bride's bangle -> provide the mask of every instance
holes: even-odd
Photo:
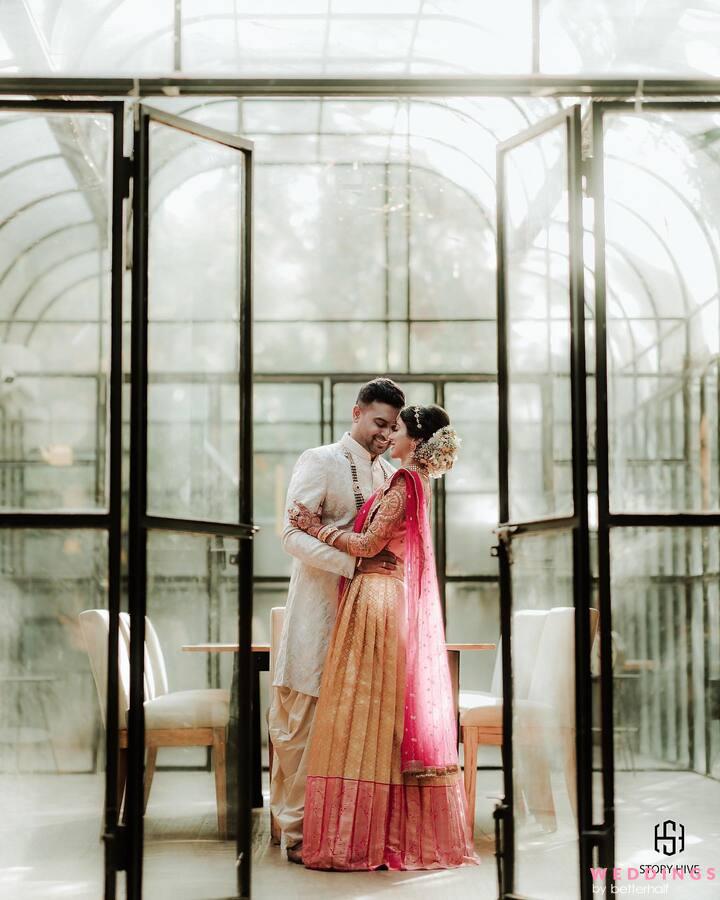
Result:
[[[319,530],[317,534],[317,538],[323,542],[327,542],[328,536],[332,533],[335,528],[335,526],[331,524],[327,524],[322,526]]]
[[[317,534],[318,539],[332,546],[341,533],[340,529],[333,525],[329,524],[322,527]]]

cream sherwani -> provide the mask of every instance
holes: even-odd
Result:
[[[361,492],[366,500],[393,472],[393,467],[380,457],[374,458],[347,433],[339,442],[305,451],[295,465],[288,490],[282,539],[284,549],[294,557],[283,631],[274,666],[273,696],[269,717],[270,733],[274,751],[271,791],[271,809],[281,830],[283,846],[291,846],[302,839],[307,756],[306,752],[324,663],[338,605],[339,576],[352,577],[356,562],[354,558],[289,525],[287,510],[298,500],[314,511],[322,503],[322,522],[342,527],[352,523],[357,513],[350,463],[344,451],[349,451],[355,464]]]

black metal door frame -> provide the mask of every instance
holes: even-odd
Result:
[[[522,535],[563,533],[573,535],[573,595],[576,612],[575,623],[576,728],[578,829],[581,900],[591,897],[592,887],[589,869],[601,835],[592,822],[592,736],[589,623],[591,585],[590,572],[587,471],[588,461],[583,260],[582,172],[580,107],[576,105],[536,124],[531,128],[498,145],[497,153],[498,359],[499,419],[499,465],[500,515],[498,553],[500,576],[502,657],[503,671],[503,743],[504,799],[495,811],[500,900],[522,900],[515,890],[515,855],[513,759],[512,589],[512,541]],[[573,515],[511,522],[510,495],[510,433],[505,198],[505,159],[508,152],[564,124],[566,131],[567,168],[569,207],[569,303],[571,338],[570,359],[570,380],[572,411],[572,459]]]
[[[228,747],[228,753],[238,752],[240,773],[249,773],[252,762],[252,539],[255,529],[252,523],[252,286],[251,281],[252,237],[252,143],[242,138],[139,104],[135,111],[133,178],[133,261],[132,286],[129,547],[129,609],[131,620],[130,659],[130,707],[128,719],[128,776],[126,796],[127,870],[127,900],[140,900],[142,893],[143,835],[144,720],[143,699],[145,619],[147,600],[147,538],[150,531],[180,532],[234,538],[239,542],[238,613],[239,653],[235,654],[233,702],[237,697],[237,707],[230,710],[243,724],[237,748]],[[149,228],[150,128],[151,121],[239,151],[244,159],[243,221],[240,284],[240,313],[238,339],[240,349],[239,390],[239,502],[237,523],[184,519],[147,514],[148,370],[148,250]],[[237,862],[238,896],[249,899],[251,872],[251,811],[250,778],[239,777],[237,788]]]

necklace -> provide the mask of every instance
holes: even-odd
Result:
[[[351,453],[347,448],[343,448],[343,452],[350,465],[353,491],[357,510],[358,511],[363,507],[365,500],[360,487],[357,470],[354,460]]]

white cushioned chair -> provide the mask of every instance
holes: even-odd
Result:
[[[215,777],[218,828],[221,838],[225,836],[227,822],[225,753],[226,729],[229,717],[229,691],[217,689],[203,689],[169,692],[167,672],[161,646],[151,621],[146,617],[144,700],[146,757],[144,787],[144,808],[146,808],[155,768],[158,749],[164,746],[180,747],[211,746]],[[109,612],[105,610],[87,610],[80,613],[79,618],[99,699],[103,723],[106,724],[105,710],[109,624]],[[130,621],[127,614],[121,613],[118,641],[119,717],[118,808],[122,805],[126,778],[127,756],[127,712],[129,705],[130,666],[129,657]]]
[[[477,772],[477,754],[479,745],[502,746],[502,724],[503,710],[502,687],[502,645],[499,641],[490,692],[461,692],[459,697],[461,736],[463,745],[464,777],[470,828],[474,832]],[[518,610],[513,616],[513,669],[515,701],[527,698],[538,646],[548,610]]]
[[[575,657],[575,610],[571,607],[556,607],[549,610],[519,610],[513,617],[514,742],[518,785],[528,809],[545,827],[552,829],[557,825],[550,776],[552,756],[561,757],[571,808],[576,816],[574,671]],[[464,773],[471,830],[474,823],[478,743],[502,745],[502,667],[500,645],[490,694],[461,694],[461,725],[464,748]],[[590,609],[590,646],[596,634],[598,617],[597,609]]]

